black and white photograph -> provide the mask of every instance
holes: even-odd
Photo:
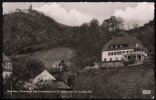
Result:
[[[50,99],[65,98],[86,98],[93,99],[91,98],[122,99],[155,99],[155,79],[154,75],[155,63],[155,33],[154,2],[3,2],[2,5],[2,26],[3,45],[2,56],[2,98],[46,98]]]

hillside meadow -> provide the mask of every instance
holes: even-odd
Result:
[[[76,78],[74,82],[74,90],[81,90],[92,91],[92,94],[90,94],[91,99],[92,98],[149,98],[147,99],[152,98],[153,95],[154,97],[154,63],[148,63],[148,64],[136,66],[126,66],[115,68],[108,68],[101,70],[100,69],[96,70],[89,70],[84,72],[80,72]],[[150,90],[152,91],[151,94],[144,95],[142,92],[144,90]],[[83,95],[80,95],[78,96],[83,98]],[[85,94],[84,98],[86,96]]]

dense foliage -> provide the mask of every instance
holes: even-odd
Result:
[[[49,49],[58,46],[68,44],[65,42],[68,42],[71,37],[72,34],[71,29],[70,27],[59,24],[49,17],[48,17],[41,13],[36,12],[30,13],[27,14],[22,12],[20,13],[15,12],[15,13],[8,14],[3,16],[3,36],[4,50],[6,54],[11,54],[15,53],[20,54],[31,52]]]
[[[142,41],[144,45],[148,48],[152,55],[154,51],[154,20],[148,23],[141,27],[135,27],[132,29],[128,30],[124,30],[124,23],[123,25],[124,20],[122,18],[118,18],[114,16],[113,16],[108,19],[104,20],[102,24],[100,26],[98,20],[94,19],[89,23],[85,23],[80,26],[73,26],[73,27],[60,24],[51,18],[39,12],[35,11],[34,11],[27,14],[22,12],[17,12],[9,14],[5,14],[3,17],[3,43],[4,51],[7,55],[18,54],[25,54],[37,51],[51,49],[55,47],[69,47],[74,48],[77,52],[78,56],[76,60],[78,64],[82,64],[78,66],[91,65],[93,64],[92,60],[100,61],[102,48],[105,44],[106,43],[115,36],[119,36],[129,34],[136,36],[138,39]]]
[[[14,79],[14,81],[15,83],[19,81],[23,81],[24,82],[29,80],[30,79],[34,78],[44,70],[45,70],[45,68],[44,64],[40,61],[35,59],[31,59],[21,58],[20,59],[14,58],[13,61],[13,71],[12,76]]]
[[[155,44],[154,40],[154,20],[140,27],[135,27],[129,30],[124,30],[123,25],[123,19],[119,18],[113,16],[108,19],[104,20],[102,24],[99,24],[98,20],[94,19],[89,23],[85,23],[80,26],[74,26],[74,27],[63,25],[57,22],[51,18],[41,13],[35,11],[27,14],[22,12],[17,12],[9,14],[5,14],[3,17],[3,43],[4,53],[7,55],[25,54],[43,50],[51,49],[57,47],[70,47],[76,50],[77,56],[72,58],[71,60],[74,64],[71,70],[60,74],[58,69],[49,71],[53,74],[59,73],[56,77],[59,80],[64,80],[61,78],[67,77],[67,84],[75,90],[92,90],[92,96],[95,97],[141,97],[140,90],[140,84],[143,85],[143,88],[152,89],[153,83],[153,79],[152,78],[153,74],[153,70],[145,67],[153,67],[154,65],[149,63],[143,65],[131,67],[130,68],[123,66],[123,69],[121,68],[101,70],[90,70],[86,72],[79,73],[78,69],[87,66],[93,66],[95,61],[101,61],[101,52],[103,47],[112,37],[130,34],[135,36],[148,48],[150,55],[154,55],[154,48]],[[21,87],[24,82],[27,82],[43,71],[45,67],[43,63],[37,60],[31,59],[22,58],[18,59],[13,59],[13,72],[11,80],[7,80],[4,91],[8,89],[6,88],[10,88],[10,82],[13,81],[12,87],[20,89],[24,87]],[[136,87],[132,89],[137,93],[132,93],[126,94],[127,87]],[[126,70],[130,70],[135,67],[137,71],[133,72],[125,72]],[[47,87],[42,87],[39,89],[50,89],[48,85]],[[143,77],[149,77],[144,79],[143,81]],[[127,81],[132,79],[132,82]],[[122,79],[124,75],[124,80]],[[41,94],[37,96],[42,96]],[[146,68],[144,69],[140,68]]]
[[[155,36],[154,32],[155,34],[154,28],[154,24],[155,26],[154,21],[155,20],[151,21],[150,22],[145,24],[145,25],[138,28],[136,28],[129,30],[129,33],[131,33],[139,39],[144,45],[148,50],[149,51],[149,55],[154,56],[155,50],[154,52],[155,44]]]

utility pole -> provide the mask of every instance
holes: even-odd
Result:
[[[33,80],[33,73],[31,68],[31,77]]]
[[[11,99],[12,97],[12,81],[11,83]]]

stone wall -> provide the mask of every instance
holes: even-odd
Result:
[[[107,63],[102,63],[101,67],[116,67],[123,66],[123,63],[121,62],[105,62]]]
[[[121,62],[103,62],[102,64],[101,62],[101,67],[118,67],[123,66],[125,65]],[[129,64],[128,66],[130,66],[139,65],[143,63],[143,61],[138,61],[133,64]]]

